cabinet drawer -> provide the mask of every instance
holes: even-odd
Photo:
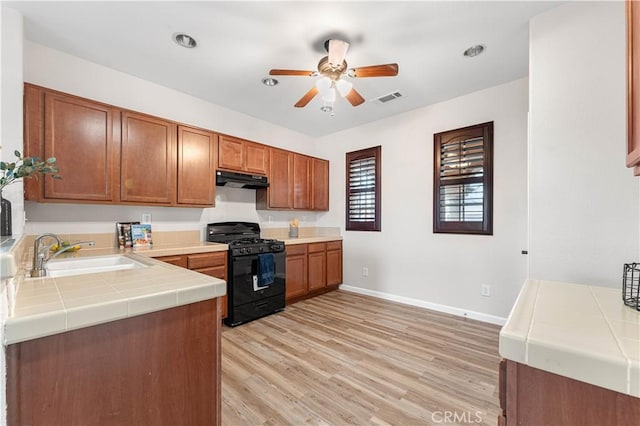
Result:
[[[326,249],[326,243],[310,243],[312,244],[308,244],[308,251],[309,253],[325,251]]]
[[[286,254],[287,256],[292,255],[303,255],[307,253],[307,244],[297,244],[295,245],[287,245],[286,248]]]
[[[226,266],[226,252],[216,252],[214,253],[206,253],[194,254],[188,255],[188,269],[196,269],[219,266]]]
[[[175,255],[177,256],[166,256],[156,257],[155,259],[171,264],[185,268],[187,268],[187,257],[185,256]]]
[[[205,268],[194,269],[195,272],[197,272],[217,278],[224,280],[226,280],[227,279],[226,266],[222,265],[223,266],[217,266]]]
[[[331,241],[326,243],[326,248],[328,251],[331,250],[338,250],[342,248],[342,241]]]

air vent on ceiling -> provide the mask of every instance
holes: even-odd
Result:
[[[399,98],[403,96],[400,92],[397,91],[386,95],[384,95],[376,99],[381,103],[386,103],[394,100]]]

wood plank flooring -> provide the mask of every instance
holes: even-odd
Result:
[[[288,306],[285,311],[235,328],[224,327],[222,342],[222,425],[299,425],[306,424],[329,425],[388,425],[475,424],[495,425],[499,411],[498,390],[498,326],[339,290]]]

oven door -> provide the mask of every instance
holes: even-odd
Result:
[[[274,253],[274,282],[267,286],[257,286],[257,278],[259,271],[258,255],[235,256],[231,258],[230,267],[230,278],[228,287],[229,301],[232,306],[237,306],[253,302],[281,294],[285,293],[285,252]]]

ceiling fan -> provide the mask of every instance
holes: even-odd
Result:
[[[320,92],[325,103],[321,109],[326,112],[332,112],[336,95],[336,91],[355,107],[361,104],[366,100],[353,88],[352,82],[342,78],[346,76],[356,78],[398,76],[398,63],[367,66],[348,69],[345,57],[350,43],[336,39],[332,39],[325,42],[325,48],[328,52],[328,56],[323,57],[319,62],[316,71],[277,69],[271,69],[268,75],[277,76],[322,76],[316,83],[294,106],[298,108],[304,107]]]

